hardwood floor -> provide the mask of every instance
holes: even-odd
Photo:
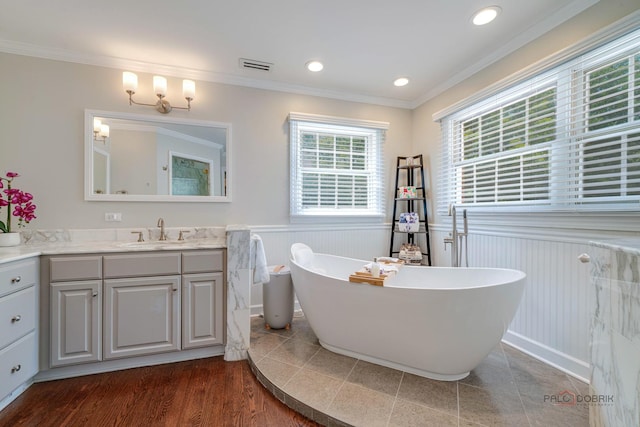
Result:
[[[221,356],[184,362],[139,368],[34,384],[0,413],[0,426],[33,426],[44,427],[75,426],[229,426],[254,427],[317,426],[319,425],[292,410],[274,397],[257,381],[250,369],[247,361],[225,362]]]

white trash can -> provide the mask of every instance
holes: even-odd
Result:
[[[277,265],[273,266],[269,266],[270,282],[263,284],[263,305],[265,324],[265,329],[290,329],[294,311],[294,290],[289,267],[282,265]]]

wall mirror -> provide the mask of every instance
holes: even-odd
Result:
[[[206,121],[93,110],[85,110],[85,200],[98,201],[137,201],[230,202],[231,124]]]

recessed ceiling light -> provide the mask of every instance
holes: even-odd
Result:
[[[473,24],[479,26],[487,24],[493,21],[501,12],[501,8],[497,6],[491,6],[482,9],[478,11],[473,15],[472,20]]]
[[[398,87],[401,87],[406,85],[409,83],[409,79],[404,77],[402,77],[396,79],[393,84]]]
[[[314,72],[318,72],[322,70],[324,68],[323,64],[319,61],[317,61],[313,60],[315,61],[310,61],[306,64],[306,68],[310,71]]]

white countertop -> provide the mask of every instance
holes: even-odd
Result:
[[[60,242],[25,244],[13,247],[0,247],[0,264],[36,256],[45,255],[75,254],[90,253],[135,252],[167,250],[171,250],[218,249],[226,247],[225,242],[222,242],[218,239],[188,239],[183,241],[156,241],[146,242],[116,241],[93,241],[71,242]]]
[[[229,225],[225,226],[166,227],[165,232],[168,240],[159,241],[160,231],[158,227],[146,228],[142,227],[128,228],[98,229],[72,229],[22,230],[22,244],[14,247],[0,247],[0,264],[17,260],[44,255],[57,255],[70,254],[163,251],[172,251],[227,248],[227,233],[239,231],[251,231],[246,225]],[[136,241],[141,231],[145,242]],[[183,234],[184,238],[180,240]]]

